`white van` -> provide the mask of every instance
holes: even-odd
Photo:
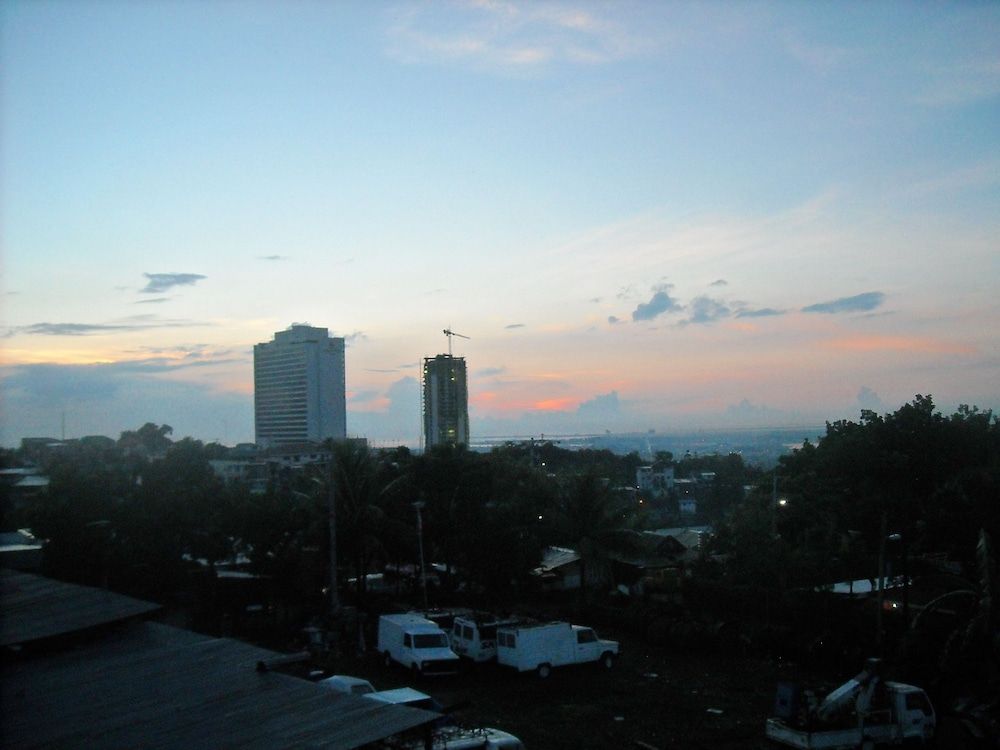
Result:
[[[377,648],[388,667],[394,661],[421,675],[456,674],[459,670],[459,658],[450,648],[447,634],[431,621],[414,614],[381,615],[379,623]]]
[[[498,628],[497,638],[498,664],[513,667],[522,672],[535,670],[541,678],[549,677],[552,667],[591,662],[598,662],[606,668],[611,668],[619,651],[619,642],[600,639],[592,628],[561,622],[550,622]]]
[[[474,662],[480,663],[496,659],[497,655],[496,637],[498,628],[516,625],[519,619],[513,618],[498,618],[491,615],[478,614],[474,616],[456,617],[451,630],[450,638],[452,650],[461,657],[468,658]]]

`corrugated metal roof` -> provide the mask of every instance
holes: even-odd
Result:
[[[536,573],[542,573],[553,570],[563,566],[578,562],[580,560],[580,556],[575,550],[553,546],[549,546],[543,551],[543,555],[541,563],[535,570]]]
[[[99,589],[62,582],[33,575],[0,569],[0,600],[3,610],[0,619],[0,646],[11,646],[75,632],[140,616],[161,609],[158,605]]]
[[[310,682],[275,672],[257,672],[256,663],[277,656],[272,652],[233,640],[212,638],[157,623],[134,623],[118,634],[108,633],[87,645],[63,652],[6,663],[0,690],[4,748],[87,747],[166,749],[200,747],[280,748],[301,747],[344,749],[356,748],[440,718],[438,714],[337,693]]]

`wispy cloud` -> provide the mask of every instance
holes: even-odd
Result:
[[[344,335],[345,345],[349,346],[361,342],[368,341],[368,336],[362,331],[354,331],[354,332]]]
[[[868,292],[848,297],[844,297],[825,302],[813,304],[802,308],[802,312],[809,313],[819,313],[834,314],[856,312],[866,312],[877,308],[883,303],[885,296],[882,292]]]
[[[388,33],[388,54],[405,63],[460,62],[490,69],[529,69],[553,62],[595,65],[628,59],[648,52],[653,46],[643,33],[629,28],[600,6],[580,7],[541,2],[527,3],[504,2],[500,0],[475,0],[471,2],[424,4],[414,4],[394,9],[394,18]]]
[[[636,298],[638,292],[632,284],[620,288],[616,295],[617,299],[621,301],[627,301]]]
[[[635,322],[652,320],[663,313],[680,311],[684,308],[670,296],[671,285],[665,284],[654,288],[654,293],[648,302],[640,303],[632,313],[632,318]]]
[[[7,338],[19,335],[67,336],[87,336],[118,333],[128,331],[138,331],[162,328],[177,328],[209,325],[205,323],[185,320],[161,320],[153,316],[142,315],[129,317],[122,322],[100,324],[78,323],[55,323],[43,322],[17,327],[8,328],[3,336]]]
[[[168,297],[161,297],[157,298],[147,299],[142,300],[138,300],[133,304],[159,304],[164,303],[169,301],[171,299]]]
[[[902,193],[907,196],[918,197],[935,196],[941,193],[949,193],[994,187],[1000,184],[1000,159],[990,159],[977,163],[957,168],[949,172],[913,182],[908,185]]]
[[[155,294],[162,293],[176,286],[181,286],[192,285],[206,278],[204,275],[192,273],[146,273],[142,274],[148,279],[147,285],[139,291],[142,293],[150,293]]]
[[[498,367],[493,367],[480,369],[475,374],[479,377],[494,377],[505,373],[508,370],[503,365]]]
[[[623,322],[621,319],[614,315],[610,315],[607,319],[608,325],[616,325]]]
[[[724,279],[718,279],[714,281],[708,286],[716,287],[727,286],[728,282]]]
[[[797,61],[811,68],[822,71],[831,70],[845,65],[857,59],[860,53],[847,47],[821,43],[814,39],[806,40],[798,32],[787,29],[781,35],[782,43],[786,52]]]
[[[380,396],[380,392],[376,390],[365,390],[352,393],[348,399],[348,403],[363,403],[372,401]]]
[[[68,323],[53,323],[43,322],[9,329],[5,335],[9,337],[20,334],[29,335],[70,336],[84,336],[130,330],[131,326],[119,325]]]
[[[272,261],[281,261],[290,260],[289,256],[277,255],[267,255],[263,256],[257,256],[257,260]]]
[[[938,66],[927,73],[932,82],[916,96],[916,103],[932,108],[960,106],[1000,96],[1000,61],[987,51],[982,58],[961,62],[948,66]]]
[[[515,324],[511,324],[504,326],[505,330],[512,330],[527,327],[522,323],[517,323]]]
[[[778,316],[786,314],[784,311],[771,308],[750,309],[749,308],[739,310],[734,317],[741,318],[767,317],[774,316]]]

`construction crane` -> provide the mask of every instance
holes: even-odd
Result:
[[[454,332],[448,328],[443,329],[443,333],[448,337],[448,345],[449,349],[448,352],[449,356],[452,356],[452,337],[456,336],[465,339],[470,339],[470,337]]]

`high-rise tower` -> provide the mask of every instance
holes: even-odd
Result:
[[[465,358],[442,354],[424,359],[423,374],[423,415],[425,448],[440,444],[469,444],[468,394]]]
[[[284,331],[275,333],[273,341],[254,345],[254,377],[255,435],[258,446],[267,447],[308,441],[320,442],[328,438],[341,439],[346,438],[345,343],[343,338],[330,337],[328,329],[301,325],[293,325]]]

